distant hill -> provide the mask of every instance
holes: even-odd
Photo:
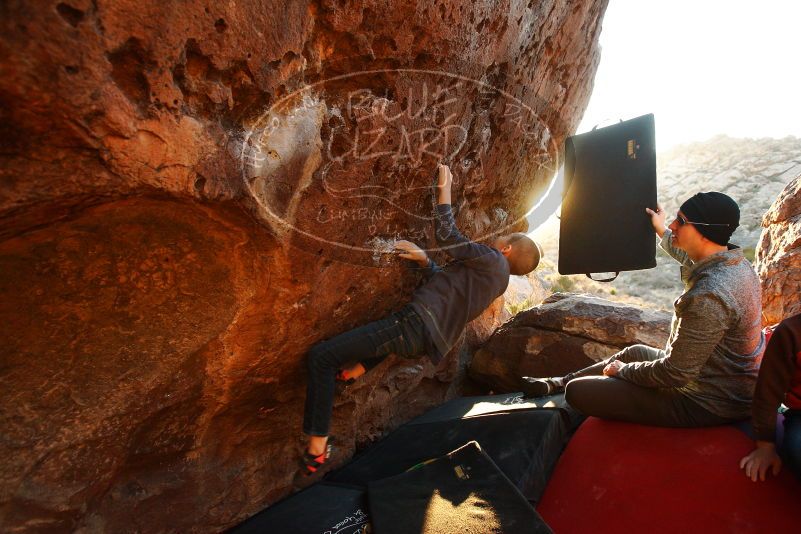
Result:
[[[715,190],[726,193],[737,201],[741,209],[741,224],[731,241],[741,246],[751,260],[761,232],[761,217],[786,185],[801,172],[801,139],[790,137],[779,139],[741,139],[719,136],[706,141],[680,146],[657,155],[657,166],[659,201],[668,212],[670,221],[683,200],[698,192]],[[546,261],[539,275],[556,290],[568,290],[602,294],[612,299],[636,303],[659,309],[672,310],[672,302],[682,291],[677,264],[659,249],[657,256],[657,267],[646,271],[623,272],[614,282],[607,284],[595,283],[580,275],[562,276],[556,272],[559,220],[554,215],[532,234],[541,243],[545,252]]]

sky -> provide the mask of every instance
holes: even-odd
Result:
[[[596,75],[593,93],[578,132],[588,131],[596,124],[635,117],[647,113],[655,113],[658,152],[689,142],[705,140],[718,134],[726,134],[733,137],[768,137],[801,136],[801,40],[798,35],[801,21],[801,0],[765,0],[758,2],[739,0],[610,0],[602,25],[600,65]]]
[[[576,133],[586,132],[596,125],[603,126],[649,113],[655,114],[657,153],[682,144],[705,140],[720,134],[744,138],[801,136],[801,40],[798,36],[801,19],[801,0],[765,0],[758,2],[743,0],[610,0],[603,22],[600,38],[601,56],[590,101]],[[529,231],[533,233],[558,207],[561,200],[561,182],[559,178],[549,192],[529,214]]]

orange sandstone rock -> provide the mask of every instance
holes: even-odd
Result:
[[[489,238],[493,230],[524,229],[521,220],[558,165],[558,148],[577,125],[588,99],[599,57],[597,42],[605,1],[558,3],[316,1],[188,2],[68,0],[5,3],[0,10],[0,330],[0,429],[0,530],[197,532],[224,530],[288,493],[298,451],[305,381],[304,354],[313,343],[388,313],[407,300],[419,279],[376,246],[402,236],[431,247],[431,171],[440,159],[453,165],[459,224],[471,238]],[[428,362],[389,360],[338,401],[334,424],[346,453],[457,392],[460,365],[470,348],[458,346],[437,370]],[[494,308],[467,338],[480,344],[492,329]]]
[[[762,219],[763,230],[757,248],[755,267],[762,283],[763,320],[765,325],[775,324],[786,318],[801,312],[801,175],[789,183]]]

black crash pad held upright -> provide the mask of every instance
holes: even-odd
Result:
[[[650,114],[571,137],[565,141],[565,180],[561,212],[558,269],[561,274],[583,274],[647,269],[655,266],[655,235],[645,208],[655,208],[657,200],[654,115]]]
[[[544,534],[552,532],[536,511],[475,442],[469,442],[460,448],[442,457],[398,475],[370,483],[368,489],[370,512],[376,534],[447,534],[451,533],[514,534]]]

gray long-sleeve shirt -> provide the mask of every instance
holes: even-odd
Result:
[[[681,264],[681,277],[686,289],[675,301],[670,335],[662,358],[647,362],[633,362],[623,366],[618,377],[645,387],[677,389],[712,413],[729,418],[746,418],[749,414],[761,356],[765,344],[761,329],[761,293],[759,281],[752,267],[738,247],[730,246],[729,250],[714,254],[698,262],[692,262],[683,251],[671,246],[671,231],[667,229],[659,245]]]
[[[497,249],[478,243],[472,242],[460,233],[456,226],[450,204],[441,204],[436,207],[435,234],[438,245],[455,260],[440,268],[430,262],[431,276],[427,282],[415,291],[411,305],[423,321],[439,354],[429,355],[435,363],[451,349],[458,339],[467,323],[479,315],[499,296],[504,292],[508,284],[510,272],[507,260]]]

